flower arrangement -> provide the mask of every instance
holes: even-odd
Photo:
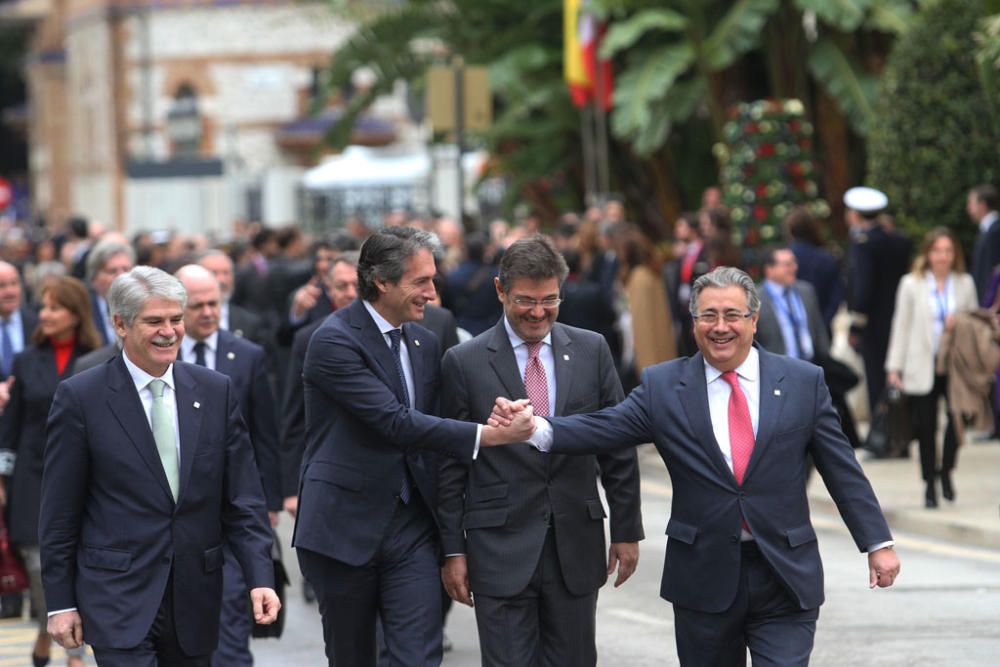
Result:
[[[721,166],[723,202],[729,209],[734,225],[734,243],[745,248],[754,248],[779,242],[782,237],[782,220],[794,206],[807,202],[817,216],[824,217],[829,214],[829,205],[818,197],[817,172],[813,158],[813,127],[805,117],[804,107],[798,99],[784,100],[764,100],[739,104],[730,111],[731,118],[723,128],[723,143],[715,144],[714,153]]]

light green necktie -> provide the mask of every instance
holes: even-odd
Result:
[[[165,402],[163,396],[166,383],[159,379],[154,379],[148,384],[153,397],[151,416],[153,434],[159,455],[173,498],[177,501],[179,485],[179,476],[178,457],[176,444],[174,415]]]

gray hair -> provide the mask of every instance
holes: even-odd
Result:
[[[435,234],[410,227],[392,227],[378,231],[367,239],[362,246],[358,262],[359,293],[362,299],[374,303],[380,295],[375,280],[391,284],[398,284],[406,270],[408,261],[420,250],[425,249],[436,255],[441,249],[440,241]]]
[[[87,256],[86,263],[86,278],[88,282],[92,282],[98,271],[113,257],[119,254],[126,254],[129,258],[131,263],[134,264],[136,259],[135,252],[131,245],[119,241],[114,239],[106,239],[95,244]]]
[[[740,287],[745,291],[748,306],[750,313],[757,313],[760,308],[760,300],[753,279],[745,272],[737,268],[721,266],[698,278],[693,285],[689,303],[691,315],[696,315],[698,311],[698,300],[701,292],[707,288],[718,288],[722,289],[734,286]]]
[[[182,310],[186,307],[187,293],[181,282],[175,277],[157,268],[146,266],[139,266],[116,277],[109,290],[107,299],[111,316],[119,315],[126,326],[131,326],[147,300],[160,298],[179,303]]]

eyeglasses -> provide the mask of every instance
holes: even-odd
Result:
[[[752,311],[746,312],[735,310],[728,310],[721,314],[716,311],[711,310],[706,312],[692,314],[693,319],[710,326],[713,326],[719,322],[720,318],[731,324],[734,324],[742,320],[752,317],[754,313]]]
[[[553,309],[561,305],[562,299],[558,297],[548,297],[541,300],[518,296],[511,299],[512,303],[519,308],[528,309],[533,309],[538,306],[540,306],[545,309]]]

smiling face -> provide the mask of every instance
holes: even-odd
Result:
[[[39,321],[43,334],[47,337],[59,341],[64,340],[73,335],[79,323],[79,318],[68,308],[54,298],[50,290],[43,293],[42,307],[39,313]]]
[[[515,332],[523,341],[531,343],[543,340],[550,331],[557,318],[559,309],[557,304],[553,307],[546,307],[542,305],[545,300],[558,300],[560,292],[559,280],[556,276],[541,280],[534,280],[527,278],[517,278],[512,280],[507,291],[503,290],[499,278],[495,278],[495,285],[499,299],[503,305],[506,318]],[[530,305],[519,305],[515,301],[526,302]]]
[[[706,287],[699,293],[697,304],[698,313],[715,313],[720,316],[713,322],[708,322],[704,319],[696,319],[694,323],[694,335],[698,347],[710,365],[723,372],[736,369],[748,357],[756,329],[758,313],[749,318],[740,317],[736,322],[726,322],[725,313],[745,313],[749,310],[746,291],[741,287],[732,285],[724,288]]]
[[[938,276],[946,276],[954,267],[956,254],[954,245],[951,239],[946,236],[941,236],[934,241],[927,251],[927,265],[934,274]]]
[[[119,314],[114,316],[115,331],[123,341],[124,350],[130,360],[147,373],[155,377],[161,377],[176,359],[185,330],[183,317],[184,313],[180,303],[160,297],[152,297],[145,302],[131,325],[126,326]]]
[[[350,263],[341,261],[336,263],[329,272],[327,286],[335,309],[345,308],[356,300],[358,292],[358,277],[356,267]]]
[[[409,258],[406,269],[397,284],[376,280],[375,283],[379,291],[379,298],[373,305],[382,316],[395,327],[407,321],[418,321],[423,319],[425,305],[436,298],[436,290],[432,280],[437,270],[431,250],[422,248]]]

